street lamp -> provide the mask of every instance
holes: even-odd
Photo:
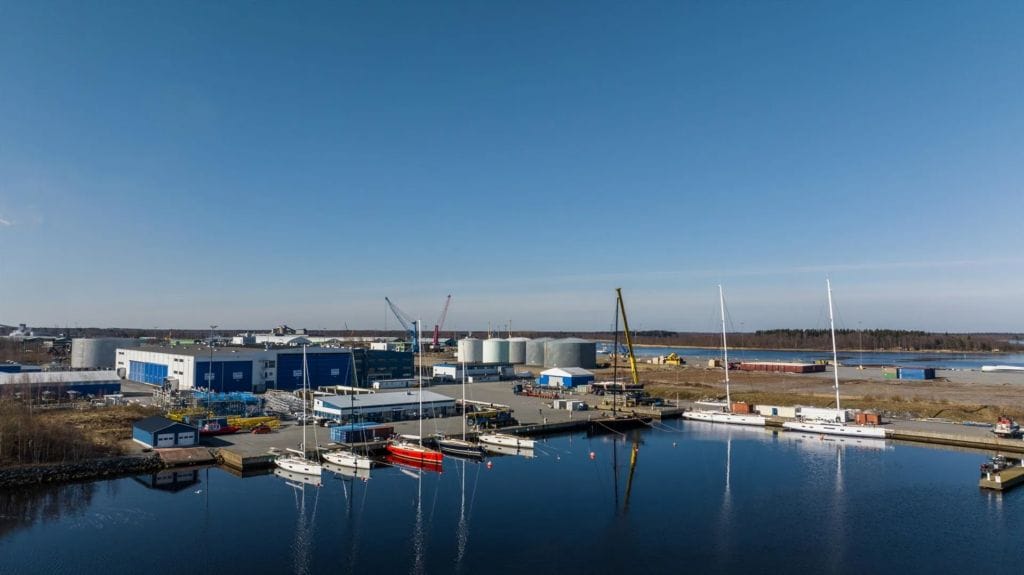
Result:
[[[218,326],[215,324],[211,324],[210,327],[211,330],[208,344],[210,351],[210,359],[208,367],[207,380],[208,391],[212,393],[212,389],[213,377],[212,370],[214,346],[214,331]]]

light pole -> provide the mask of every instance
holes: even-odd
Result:
[[[864,351],[863,344],[862,340],[863,336],[862,322],[858,321],[858,328],[859,342],[858,346],[860,350],[860,366],[863,370],[863,357]]]
[[[213,377],[212,370],[214,346],[214,331],[218,327],[215,323],[209,326],[211,330],[209,339],[210,359],[208,367],[207,380],[208,391],[212,393],[213,389],[212,390]]]

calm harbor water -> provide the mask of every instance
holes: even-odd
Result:
[[[1024,560],[1024,490],[1001,495],[979,491],[976,470],[984,454],[880,442],[845,444],[810,436],[685,421],[623,437],[574,435],[546,439],[532,457],[495,456],[488,465],[446,458],[442,474],[379,467],[366,481],[325,472],[322,487],[298,486],[272,474],[241,479],[218,469],[180,474],[181,483],[153,489],[152,478],[132,478],[0,495],[0,573],[37,573],[578,573],[669,572],[768,573],[800,571],[829,573],[970,571],[981,565],[1019,566]],[[635,468],[629,466],[634,441],[638,448]]]
[[[939,369],[980,370],[983,365],[1011,365],[1024,367],[1024,354],[1016,353],[997,354],[977,353],[956,354],[952,353],[918,352],[847,352],[838,352],[840,362],[849,365],[914,367],[931,367]],[[831,351],[808,351],[745,349],[729,349],[729,361],[769,361],[812,362],[819,359],[832,359]],[[634,350],[638,356],[657,356],[675,352],[689,361],[723,357],[721,349],[711,348],[647,347],[641,347]],[[613,347],[608,345],[603,348],[609,350]]]

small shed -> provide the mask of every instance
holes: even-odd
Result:
[[[133,424],[133,440],[144,446],[153,448],[190,447],[197,445],[199,440],[198,428],[189,425],[171,420],[161,416],[152,416],[138,421]]]
[[[581,385],[586,385],[594,382],[594,374],[586,369],[575,367],[569,367],[567,368],[554,368],[543,371],[537,381],[538,385],[546,387],[571,388]]]

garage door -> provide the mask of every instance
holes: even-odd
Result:
[[[175,444],[175,433],[170,433],[168,434],[158,434],[156,437],[156,446],[154,446],[158,448],[167,447],[173,447]]]
[[[178,441],[178,445],[191,445],[195,443],[195,432],[183,432],[177,434]]]

